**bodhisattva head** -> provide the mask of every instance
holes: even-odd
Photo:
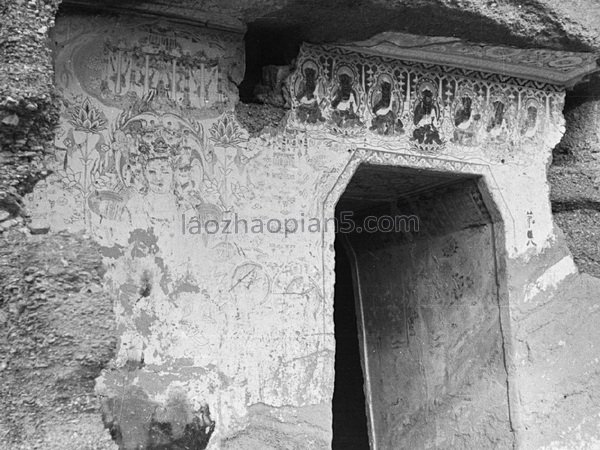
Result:
[[[148,182],[149,191],[159,194],[165,194],[173,191],[173,186],[174,176],[173,169],[168,157],[159,157],[150,159],[147,161],[145,169],[145,176]]]

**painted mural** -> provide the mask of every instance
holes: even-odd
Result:
[[[294,114],[288,125],[305,130],[361,138],[384,145],[402,143],[414,151],[428,154],[471,153],[469,148],[480,147],[488,149],[487,157],[496,161],[527,157],[527,148],[537,144],[544,139],[544,131],[559,127],[562,99],[555,86],[470,71],[396,60],[360,53],[360,46],[355,53],[332,46],[320,46],[304,44],[291,82]],[[514,152],[517,147],[525,151]]]
[[[244,64],[242,36],[182,26],[173,27],[164,22],[123,19],[119,25],[107,19],[75,16],[58,21],[54,38],[57,88],[61,91],[61,121],[56,133],[55,152],[45,161],[52,174],[28,199],[33,215],[51,224],[52,228],[82,231],[102,244],[107,272],[105,280],[114,297],[120,337],[115,371],[104,374],[100,394],[109,398],[122,395],[123,371],[133,367],[151,367],[138,375],[152,402],[167,403],[171,389],[182,388],[187,392],[193,409],[201,416],[209,404],[214,432],[210,444],[244,426],[247,405],[262,402],[276,405],[320,402],[329,395],[326,380],[332,377],[332,342],[325,331],[328,326],[321,272],[320,225],[310,219],[321,218],[318,196],[335,178],[335,171],[323,175],[320,170],[333,157],[320,154],[321,142],[293,129],[251,140],[232,114]],[[330,140],[325,144],[339,162],[348,156],[344,146]],[[280,379],[297,379],[299,386],[289,390]],[[304,243],[309,223],[313,226],[309,246]],[[281,357],[280,342],[289,342]],[[300,329],[288,325],[302,322]]]
[[[102,245],[107,270],[106,282],[115,299],[120,341],[114,371],[105,374],[99,384],[102,396],[121,396],[124,367],[142,367],[135,376],[154,402],[166,403],[170,389],[184,390],[196,412],[209,405],[214,429],[208,448],[218,448],[218,441],[246,427],[249,405],[326,405],[328,412],[333,382],[333,228],[324,226],[334,215],[335,205],[357,166],[367,163],[476,174],[484,176],[507,225],[507,251],[513,256],[527,251],[530,233],[540,252],[552,236],[552,221],[545,198],[523,198],[543,178],[550,146],[560,134],[563,96],[556,89],[424,66],[314,46],[304,46],[289,82],[293,106],[284,128],[251,139],[232,113],[245,62],[241,35],[149,20],[109,19],[72,16],[60,18],[54,31],[56,79],[63,106],[53,154],[46,161],[52,173],[27,200],[33,216],[47,221],[53,230],[83,231]],[[534,213],[537,221],[527,220],[526,211]],[[513,175],[526,166],[527,176]]]
[[[229,206],[230,186],[226,180],[234,169],[242,171],[250,157],[240,145],[248,138],[228,113],[238,97],[229,87],[233,61],[240,59],[241,44],[212,35],[162,29],[160,24],[138,25],[132,35],[126,40],[96,24],[94,32],[67,33],[71,29],[56,32],[69,37],[59,41],[60,51],[56,60],[58,86],[64,93],[63,123],[56,139],[56,174],[66,186],[74,191],[78,207],[71,217],[71,223],[82,223],[85,227],[102,220],[124,221],[136,226],[149,219],[151,223],[168,222],[176,211],[193,210],[201,214],[219,217]]]

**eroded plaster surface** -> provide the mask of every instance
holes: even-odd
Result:
[[[242,36],[143,19],[109,19],[73,16],[60,19],[54,32],[56,83],[64,98],[55,151],[46,161],[53,173],[27,200],[34,219],[48,223],[52,229],[84,230],[103,246],[108,290],[114,295],[120,342],[114,366],[98,382],[98,392],[107,398],[107,409],[124,447],[159,445],[168,438],[209,448],[256,448],[257,434],[250,437],[244,432],[278,420],[301,423],[313,438],[313,448],[328,448],[330,434],[322,425],[330,422],[330,403],[333,387],[333,227],[324,224],[334,216],[335,204],[360,163],[410,167],[482,176],[505,227],[504,250],[511,259],[531,258],[555,242],[545,176],[550,150],[563,133],[563,91],[557,86],[487,73],[362,54],[333,47],[304,46],[289,82],[293,105],[284,129],[250,139],[232,115],[244,64]],[[509,302],[521,303],[525,288],[511,291]],[[276,428],[281,443],[296,432]],[[167,437],[164,423],[172,424]]]

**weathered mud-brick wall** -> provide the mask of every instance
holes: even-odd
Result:
[[[2,3],[2,19],[4,24],[0,32],[0,233],[22,221],[23,210],[22,195],[30,191],[36,181],[45,175],[41,162],[45,151],[51,151],[53,132],[57,117],[53,93],[53,81],[50,51],[46,41],[48,29],[53,26],[59,0],[54,0],[41,3],[21,0]]]
[[[526,428],[535,423],[535,411],[521,403],[519,383],[532,381],[518,342],[527,340],[518,322],[534,310],[519,307],[531,301],[536,280],[558,261],[551,276],[558,281],[575,270],[568,254],[556,243],[548,197],[545,166],[562,131],[563,84],[590,68],[588,56],[487,47],[404,35],[386,35],[379,41],[348,47],[305,46],[291,80],[293,108],[284,131],[250,139],[232,115],[245,62],[241,34],[140,19],[72,16],[61,19],[56,28],[56,83],[64,98],[55,151],[46,164],[54,172],[28,199],[35,218],[56,229],[85,230],[104,248],[107,288],[114,294],[120,341],[114,367],[98,379],[97,391],[105,398],[106,422],[123,448],[177,445],[198,448],[329,448],[334,358],[333,300],[334,230],[324,226],[357,167],[363,163],[414,168],[481,176],[502,227],[499,252],[503,265],[501,295],[512,431],[527,440]],[[426,45],[429,53],[397,54],[398,49]],[[522,267],[534,260],[536,269],[523,278]]]

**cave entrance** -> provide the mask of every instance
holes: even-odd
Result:
[[[363,165],[358,168],[335,208],[339,226],[336,236],[336,279],[334,313],[336,344],[336,373],[333,403],[333,449],[369,450],[427,448],[509,448],[512,444],[502,321],[506,292],[503,276],[503,227],[482,179],[478,176],[385,166]]]
[[[364,379],[359,346],[357,315],[355,306],[356,302],[351,263],[340,237],[335,242],[336,261],[335,270],[336,279],[334,303],[334,318],[336,343],[335,366],[335,384],[333,398],[333,439],[332,450],[361,449],[369,449],[369,443],[364,386]]]

